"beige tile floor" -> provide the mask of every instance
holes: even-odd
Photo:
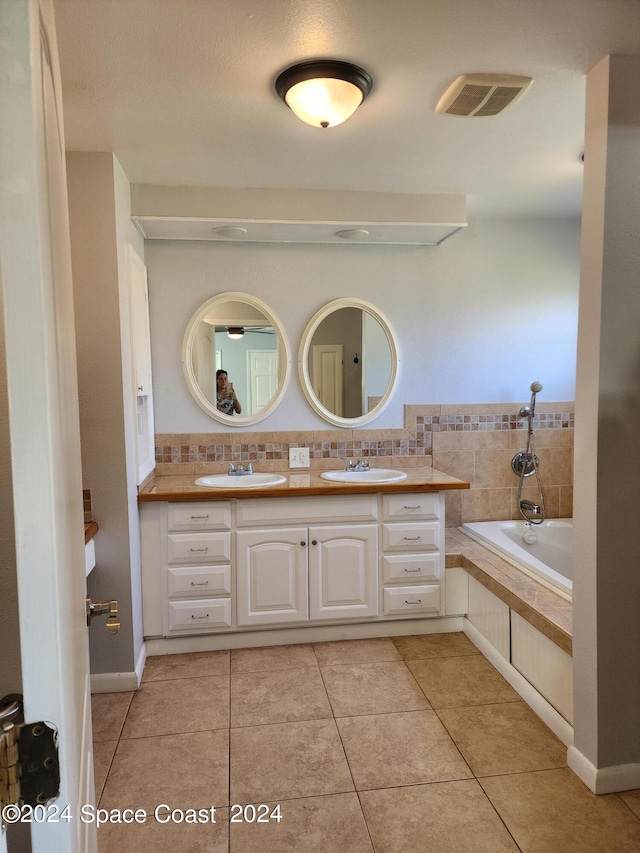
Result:
[[[308,853],[498,853],[517,850],[526,853],[638,853],[640,849],[640,790],[595,798],[566,766],[566,750],[462,633],[404,638],[359,640],[154,657],[148,660],[139,692],[93,696],[96,784],[101,809],[145,809],[149,817],[143,824],[110,824],[99,829],[99,853],[157,853]],[[183,811],[185,820],[155,821],[152,811],[160,804]]]

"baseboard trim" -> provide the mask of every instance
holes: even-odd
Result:
[[[559,713],[498,651],[478,630],[466,617],[463,621],[463,630],[465,634],[500,673],[536,714],[567,747],[572,747],[574,732],[573,727]]]
[[[92,693],[103,693],[136,691],[140,685],[147,655],[146,643],[143,642],[135,667],[135,670],[130,672],[120,672],[91,674],[90,678],[91,690]]]
[[[185,637],[167,638],[146,638],[147,656],[227,649],[320,642],[335,640],[401,636],[462,631],[463,617],[458,616],[430,619],[413,619],[383,622],[352,624],[241,631]]]
[[[146,643],[143,640],[136,664],[135,668],[135,672],[137,680],[137,685],[136,690],[140,685],[146,661],[147,653]]]
[[[598,795],[618,792],[640,788],[640,763],[612,766],[600,768],[596,768],[575,746],[571,746],[568,751],[567,761],[569,766],[572,770],[594,794]]]

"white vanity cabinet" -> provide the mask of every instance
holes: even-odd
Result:
[[[163,550],[165,607],[163,632],[166,636],[207,632],[216,629],[232,627],[231,584],[231,506],[229,501],[220,502],[168,503],[166,516],[167,532]]]
[[[374,618],[378,613],[378,556],[377,495],[332,498],[282,499],[274,501],[267,499],[238,501],[236,545],[237,626],[263,625],[295,622]],[[258,528],[242,529],[243,525],[253,525],[258,518],[262,525]],[[299,525],[275,526],[283,521],[300,521]],[[310,519],[317,523],[308,525]]]
[[[382,496],[382,539],[383,545],[382,568],[383,594],[383,615],[390,618],[409,617],[416,615],[438,615],[443,607],[444,549],[444,494],[439,492],[389,494]]]
[[[141,502],[144,631],[147,638],[187,637],[224,632],[327,625],[444,616],[444,494],[437,492],[373,494],[360,494],[163,502]]]

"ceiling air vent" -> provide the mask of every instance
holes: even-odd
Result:
[[[457,78],[444,94],[436,106],[436,113],[468,117],[473,116],[492,116],[500,113],[515,103],[524,93],[532,82],[532,78],[512,75],[480,74],[467,74]]]

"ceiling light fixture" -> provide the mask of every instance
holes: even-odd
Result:
[[[301,120],[314,127],[332,127],[342,123],[352,115],[372,90],[372,78],[365,70],[353,64],[337,60],[315,60],[297,64],[288,68],[279,75],[275,83],[276,92]]]
[[[369,235],[369,231],[365,229],[343,229],[335,232],[336,236],[342,239],[350,241],[358,241],[365,240]]]
[[[247,229],[239,226],[219,226],[212,229],[212,233],[225,238],[230,238],[232,239],[244,237],[247,233]]]
[[[244,335],[244,327],[228,327],[227,334],[230,339],[237,340],[241,339]]]

